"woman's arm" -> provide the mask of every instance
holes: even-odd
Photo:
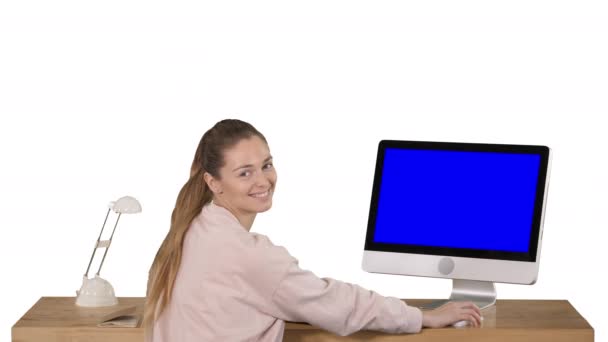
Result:
[[[398,298],[382,296],[375,292],[365,289],[358,285],[352,284],[329,278],[320,278],[309,271],[300,269],[296,260],[289,265],[287,271],[274,292],[266,309],[270,315],[285,320],[306,322],[339,335],[345,336],[360,330],[372,330],[390,333],[416,333],[420,331],[422,326],[422,313],[420,309],[409,306]]]

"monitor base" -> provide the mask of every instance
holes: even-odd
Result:
[[[495,305],[497,293],[494,282],[467,280],[453,279],[452,293],[449,300],[444,300],[434,301],[421,307],[421,309],[434,309],[439,307],[448,302],[455,301],[471,301],[481,309],[484,309],[493,305]]]

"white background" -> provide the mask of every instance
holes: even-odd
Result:
[[[110,201],[127,194],[137,197],[144,207],[141,214],[122,217],[101,275],[112,282],[118,296],[144,296],[149,265],[167,231],[176,195],[187,178],[192,158],[201,135],[221,118],[239,118],[253,123],[268,139],[280,179],[272,210],[257,218],[253,230],[268,235],[275,244],[284,246],[315,274],[353,282],[382,294],[404,298],[445,298],[450,291],[450,280],[368,274],[360,268],[377,144],[380,139],[480,142],[549,145],[554,153],[539,279],[534,286],[497,284],[499,298],[566,299],[592,324],[599,342],[608,338],[602,324],[605,319],[605,247],[607,174],[605,115],[608,109],[608,9],[602,1],[375,1],[235,2],[79,1],[3,1],[0,5],[0,206],[2,290],[0,340],[9,340],[11,326],[42,296],[73,296],[79,286]]]

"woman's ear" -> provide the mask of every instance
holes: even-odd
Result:
[[[205,172],[203,176],[204,180],[206,184],[213,193],[217,194],[222,193],[221,187],[218,180],[215,179],[212,175],[207,172]]]

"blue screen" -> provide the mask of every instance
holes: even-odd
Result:
[[[540,154],[422,150],[386,148],[385,152],[376,219],[374,241],[384,243],[515,252],[528,252],[529,246],[540,161]]]

